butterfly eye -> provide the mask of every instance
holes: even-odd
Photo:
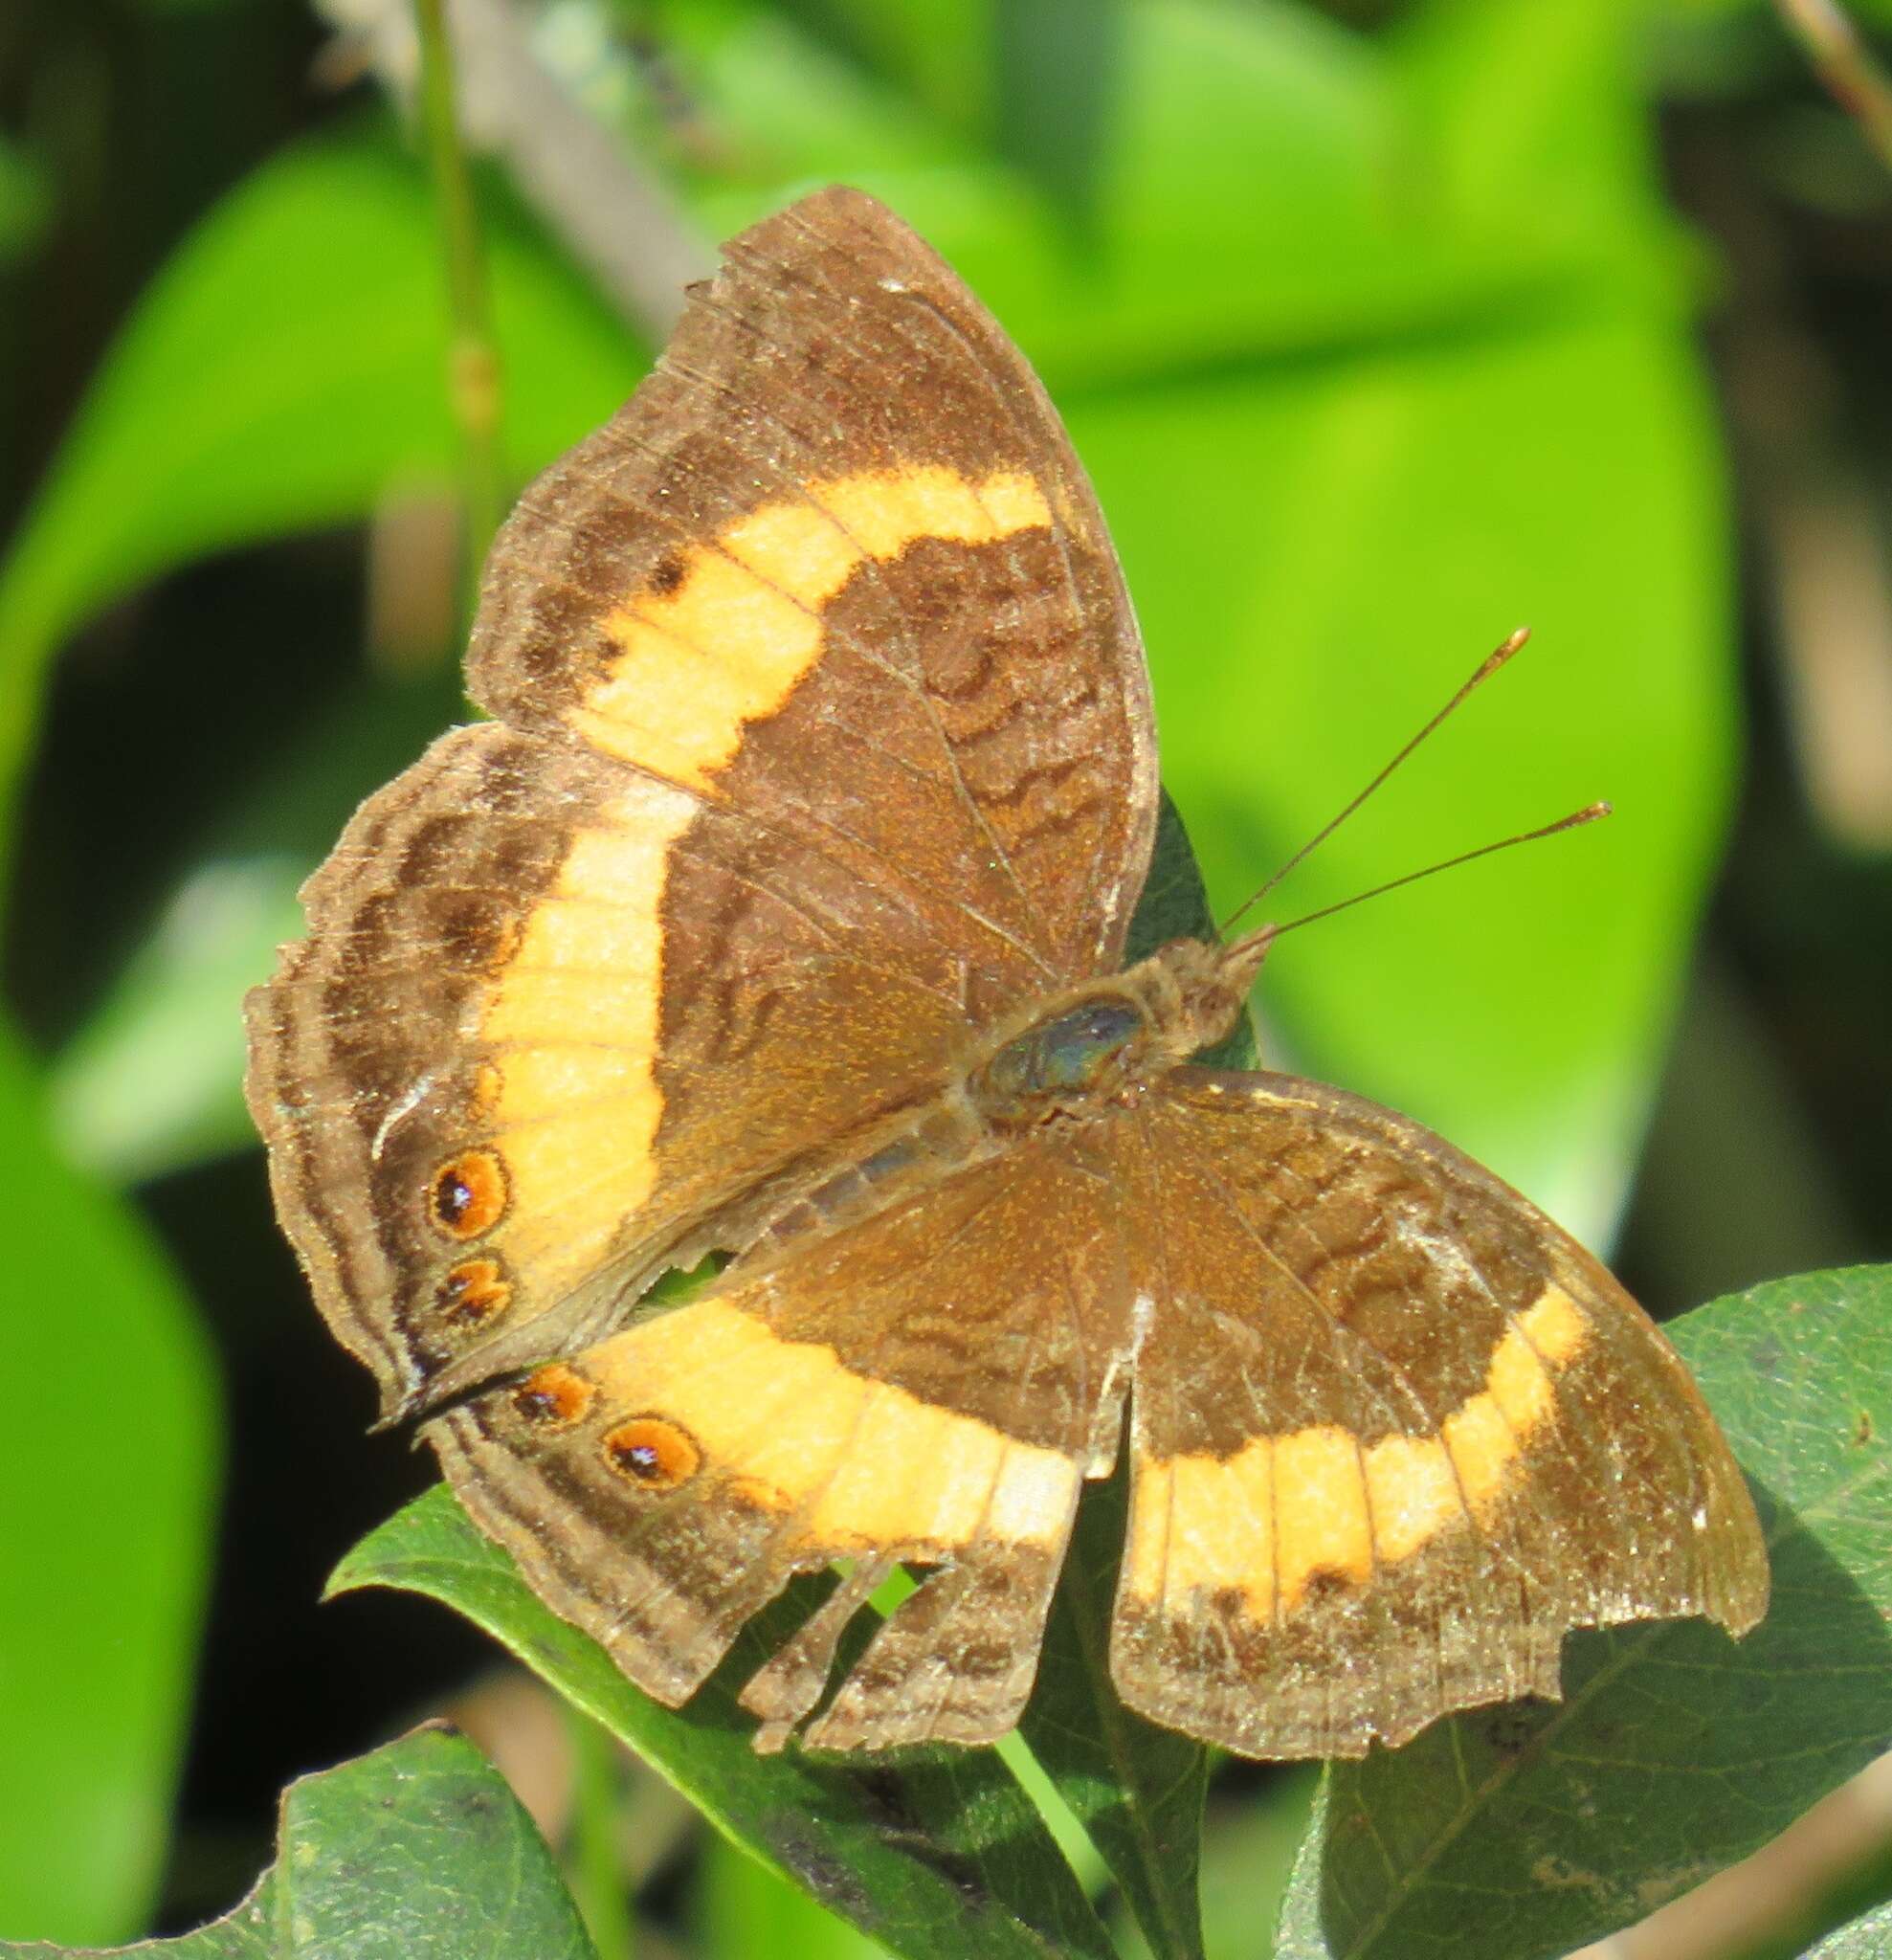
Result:
[[[604,1436],[602,1447],[607,1464],[626,1479],[655,1492],[673,1489],[693,1476],[701,1463],[701,1452],[693,1438],[679,1426],[655,1417],[637,1417],[618,1425]]]
[[[455,1238],[466,1240],[478,1237],[497,1224],[506,1209],[508,1193],[504,1169],[499,1157],[491,1150],[478,1149],[463,1152],[436,1170],[429,1194],[430,1213],[437,1227]]]

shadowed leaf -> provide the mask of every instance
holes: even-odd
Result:
[[[805,1578],[746,1628],[717,1675],[679,1710],[667,1710],[631,1685],[597,1644],[555,1616],[531,1593],[505,1554],[479,1534],[444,1487],[438,1485],[365,1539],[335,1571],[330,1593],[376,1584],[418,1592],[448,1604],[482,1627],[578,1707],[596,1718],[680,1790],[722,1832],[906,1960],[958,1960],[967,1953],[1040,1959],[1048,1952],[1112,1960],[1107,1937],[1032,1804],[991,1751],[918,1750],[862,1764],[805,1754],[796,1747],[764,1758],[748,1747],[754,1720],[735,1706],[742,1683],[821,1594],[826,1582]]]
[[[1885,1956],[1892,1953],[1892,1904],[1886,1904],[1836,1929],[1807,1951],[1803,1960],[1885,1960]]]
[[[246,1899],[228,1915],[184,1937],[107,1949],[162,1960],[460,1960],[475,1952],[534,1960],[595,1960],[592,1948],[544,1839],[506,1784],[472,1742],[436,1726],[417,1731],[367,1756],[294,1782],[280,1798],[278,1858]],[[0,1960],[47,1960],[81,1949],[0,1943]]]

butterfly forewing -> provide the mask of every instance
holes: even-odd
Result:
[[[986,311],[932,250],[871,198],[837,189],[808,199],[732,242],[720,277],[695,297],[656,371],[620,414],[533,485],[494,550],[468,668],[475,698],[519,724],[566,731],[685,784],[711,777],[719,797],[771,826],[812,827],[835,849],[879,861],[895,901],[942,909],[946,939],[974,964],[1027,962],[1044,980],[1115,966],[1154,836],[1156,779],[1146,669],[1118,567],[1094,499],[1040,384]]]
[[[472,689],[501,724],[457,732],[367,806],[307,893],[312,933],[252,1001],[252,1106],[271,1147],[278,1205],[331,1325],[376,1370],[388,1413],[408,1411],[607,1326],[664,1265],[744,1244],[795,1192],[872,1148],[876,1128],[941,1093],[970,1029],[1118,955],[1154,830],[1154,762],[1143,657],[1094,501],[1031,370],[940,259],[871,199],[837,190],[755,228],[690,307],[661,368],[616,418],[528,490],[494,549],[470,661]]]

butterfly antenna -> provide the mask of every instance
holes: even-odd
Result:
[[[1547,825],[1492,842],[1413,872],[1281,924],[1261,928],[1252,938],[1258,945],[1269,945],[1284,933],[1435,875],[1503,850],[1590,824],[1613,813],[1613,805],[1600,800]],[[1251,943],[1245,940],[1236,944],[1245,947]]]
[[[1315,849],[1336,832],[1461,704],[1479,687],[1500,670],[1529,640],[1529,628],[1520,628],[1495,649],[1450,699],[1333,818],[1315,834],[1221,924],[1218,931],[1225,936],[1231,926],[1296,869]],[[1487,850],[1502,847],[1491,844]]]

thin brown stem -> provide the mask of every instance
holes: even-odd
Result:
[[[1892,78],[1881,65],[1836,0],[1775,0],[1776,8],[1788,29],[1804,47],[1820,79],[1838,103],[1857,121],[1871,146],[1887,168],[1892,170]]]
[[[468,568],[475,580],[500,519],[502,494],[499,444],[501,405],[501,365],[493,331],[484,255],[468,164],[456,111],[453,50],[445,15],[445,0],[414,0],[421,62],[420,111],[438,209],[446,274],[449,315],[448,390],[460,441],[461,486]]]

